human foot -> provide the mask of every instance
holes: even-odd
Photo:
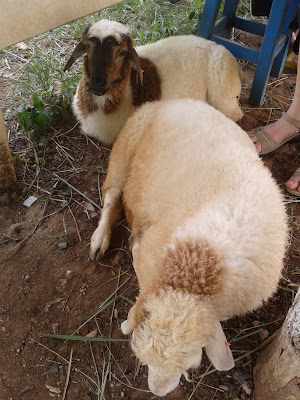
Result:
[[[255,146],[257,152],[262,155],[270,153],[278,148],[285,143],[293,139],[300,137],[300,120],[296,119],[290,115],[286,113],[284,113],[281,118],[277,120],[277,121],[262,128],[262,127],[257,128],[248,133],[249,137],[253,142]]]
[[[298,168],[293,175],[286,183],[286,188],[288,192],[296,196],[300,196],[300,168]]]

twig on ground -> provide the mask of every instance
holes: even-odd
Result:
[[[97,365],[94,354],[92,346],[93,345],[89,342],[90,351],[91,353],[94,366],[97,379],[98,385],[99,388],[100,386],[100,379]],[[98,399],[99,400],[100,398],[100,394],[99,390],[97,395]],[[101,393],[102,395],[102,392]]]
[[[116,288],[114,292],[100,305],[96,313],[95,313],[82,324],[71,334],[74,335],[84,326],[90,321],[95,318],[98,314],[102,312],[112,304],[114,303],[115,299],[112,299],[117,291],[124,285],[125,285],[130,278],[127,278],[120,286]],[[126,288],[125,290],[122,294],[120,295],[124,294],[124,292],[126,292]]]
[[[80,242],[82,242],[81,236],[80,233],[77,222],[73,213],[69,205],[68,204],[68,208],[73,218],[77,232],[79,239]]]
[[[73,349],[72,347],[71,349],[70,356],[69,358],[67,374],[64,390],[62,398],[62,400],[65,400],[65,398],[69,382],[70,375],[72,363]]]
[[[68,366],[69,363],[70,362],[58,353],[52,350],[38,341],[31,337],[30,336],[30,340],[31,340],[48,351],[54,354],[59,358],[64,361]],[[95,385],[97,389],[99,389],[97,383],[90,377],[82,371],[73,365],[72,366],[76,372],[78,372],[86,378],[93,384]]]
[[[77,189],[75,187],[55,173],[54,175],[68,186],[71,188],[92,204],[99,210],[101,210],[101,207],[97,205],[94,201],[87,197],[87,196]]]

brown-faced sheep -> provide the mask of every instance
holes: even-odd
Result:
[[[132,39],[126,26],[114,21],[101,20],[85,29],[81,41],[74,50],[65,68],[69,69],[76,59],[86,53],[83,65],[83,74],[78,86],[73,102],[73,110],[81,125],[83,132],[107,144],[112,144],[127,120],[137,107],[148,101],[162,100],[172,98],[193,98],[207,102],[235,121],[241,118],[243,114],[239,105],[239,98],[241,90],[241,73],[237,62],[230,52],[223,47],[211,41],[194,36],[177,36],[161,40],[153,44],[148,44],[134,49]]]
[[[276,289],[281,272],[287,236],[286,216],[281,193],[270,173],[259,158],[251,141],[245,132],[232,121],[210,106],[202,102],[190,99],[149,103],[143,106],[129,119],[114,144],[110,158],[107,176],[103,186],[104,206],[99,224],[91,239],[90,255],[93,260],[98,252],[103,255],[109,244],[112,228],[119,220],[122,198],[127,219],[132,231],[132,245],[133,263],[140,286],[140,293],[135,304],[122,326],[123,334],[132,332],[132,348],[139,359],[149,367],[148,381],[150,390],[160,396],[164,396],[178,385],[181,374],[187,375],[187,369],[200,364],[203,346],[213,365],[220,370],[228,370],[234,366],[233,358],[221,326],[220,321],[248,312],[262,305]]]

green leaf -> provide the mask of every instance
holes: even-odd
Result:
[[[32,120],[29,112],[25,111],[24,111],[17,113],[17,120],[19,124],[23,127],[25,132],[28,133],[32,125]]]
[[[32,98],[33,100],[33,107],[38,111],[43,111],[45,108],[45,106],[43,102],[40,98],[38,98],[36,94],[33,94]]]
[[[192,10],[189,15],[188,17],[190,21],[191,20],[195,18],[196,12],[195,10]]]
[[[46,128],[50,122],[50,118],[44,113],[41,113],[36,115],[35,121],[39,129],[43,132],[45,132]]]

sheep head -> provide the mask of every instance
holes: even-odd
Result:
[[[96,23],[86,28],[83,33],[81,41],[74,50],[63,71],[68,70],[77,59],[84,54],[86,54],[84,61],[84,72],[89,80],[89,86],[92,93],[98,96],[102,96],[110,90],[112,86],[122,81],[125,77],[129,64],[136,70],[142,84],[142,72],[140,60],[133,46],[133,41],[129,33],[128,28],[118,22],[106,20],[101,20]]]
[[[217,320],[209,303],[199,299],[193,295],[176,291],[170,288],[166,290],[159,290],[158,294],[151,293],[147,294],[142,304],[134,306],[130,312],[127,320],[122,325],[122,330],[126,335],[132,330],[132,348],[142,363],[148,365],[148,381],[149,389],[158,396],[164,396],[176,388],[179,383],[181,374],[188,378],[187,370],[196,367],[200,364],[202,356],[202,347],[205,347],[208,358],[218,370],[228,370],[234,367],[233,358],[219,321]]]

